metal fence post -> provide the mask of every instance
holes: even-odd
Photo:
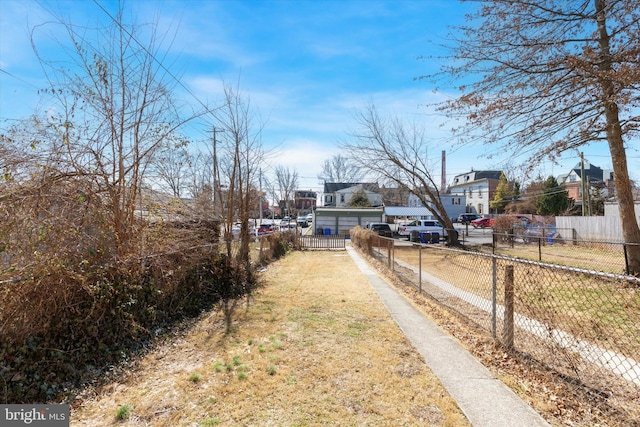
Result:
[[[508,349],[513,349],[514,345],[514,265],[509,265],[505,267],[505,275],[504,308],[503,342]]]
[[[496,322],[497,316],[497,261],[495,257],[492,257],[492,310],[491,314],[492,320],[492,335],[495,340],[497,331],[497,320]]]
[[[542,259],[542,239],[540,236],[538,239],[538,244],[539,260],[541,263]]]
[[[419,279],[418,277],[419,285],[419,289],[420,295],[422,292],[422,245],[420,245],[419,248],[419,269],[418,267],[419,273]]]

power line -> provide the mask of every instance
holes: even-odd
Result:
[[[26,84],[34,88],[35,89],[39,89],[38,87],[27,81],[9,72],[2,68],[0,68],[0,72],[1,72],[9,76]]]
[[[112,21],[114,23],[123,31],[142,49],[182,88],[189,93],[190,96],[208,112],[211,113],[212,112],[207,105],[206,105],[186,86],[168,69],[164,66],[162,62],[158,60],[152,52],[151,52],[140,42],[118,21],[97,1],[99,0],[92,0]]]

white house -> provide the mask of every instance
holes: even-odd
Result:
[[[448,217],[454,220],[461,214],[466,212],[466,196],[455,194],[441,194],[440,197]],[[415,207],[423,207],[423,205],[419,198],[413,194],[410,194],[408,200],[408,206],[412,208]],[[432,215],[429,215],[429,218],[418,218],[421,219],[431,219]]]
[[[487,214],[491,213],[490,208],[490,203],[493,199],[495,195],[495,191],[499,182],[502,171],[475,171],[472,169],[471,171],[454,177],[453,183],[449,188],[450,194],[465,197],[466,206],[465,211],[469,213]]]
[[[383,200],[382,195],[373,190],[378,189],[377,184],[357,183],[324,183],[323,206],[328,207],[347,207],[354,193],[360,191],[364,191],[372,207],[383,206]]]

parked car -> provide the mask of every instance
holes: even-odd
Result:
[[[281,231],[296,231],[296,227],[297,227],[295,222],[290,222],[288,225],[288,226],[281,227]]]
[[[308,227],[308,223],[306,217],[304,216],[300,216],[298,217],[297,217],[296,221],[299,227],[305,228]]]
[[[393,237],[393,230],[391,230],[391,228],[388,223],[382,222],[373,222],[369,224],[368,223],[367,228],[370,230],[375,232],[380,236],[389,237]]]
[[[312,223],[313,221],[313,214],[311,213],[307,214],[306,217],[307,223]]]
[[[558,237],[556,226],[554,224],[534,223],[536,224],[531,224],[527,227],[522,236],[524,243],[538,242],[540,238],[541,240],[551,242]]]
[[[290,219],[286,218],[281,220],[279,225],[286,228],[288,227],[290,223]]]
[[[457,222],[466,225],[471,223],[471,221],[482,218],[480,215],[472,213],[463,213],[465,214],[460,214],[457,219]]]
[[[485,228],[489,227],[489,228],[493,226],[494,220],[491,218],[480,218],[473,220],[469,223],[475,228]]]
[[[385,223],[371,223],[366,227],[373,231],[377,233],[378,235],[386,237],[391,237],[393,236],[393,232],[390,227],[389,224]]]
[[[262,224],[257,228],[258,235],[268,234],[273,232],[274,230],[275,232],[275,228],[273,224]]]
[[[398,228],[398,234],[409,239],[411,238],[411,232],[415,231],[418,232],[437,232],[440,236],[445,237],[447,236],[446,230],[438,221],[434,220],[415,220],[403,225]]]

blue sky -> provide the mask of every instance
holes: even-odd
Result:
[[[264,165],[267,174],[280,164],[298,172],[302,189],[322,190],[317,178],[323,161],[339,153],[336,142],[347,140],[350,131],[356,128],[355,114],[371,102],[384,113],[423,123],[434,142],[431,157],[438,177],[441,150],[447,150],[447,181],[451,181],[454,175],[474,169],[501,169],[506,165],[516,166],[513,153],[505,153],[489,159],[483,157],[487,147],[450,147],[448,136],[440,125],[444,119],[429,113],[424,105],[437,99],[427,81],[416,81],[416,77],[436,71],[439,64],[417,58],[438,54],[438,45],[446,37],[449,26],[462,24],[468,7],[453,0],[370,0],[312,1],[194,0],[172,1],[131,0],[125,2],[125,10],[140,23],[158,21],[161,29],[175,38],[164,46],[169,50],[166,65],[190,91],[179,94],[184,101],[194,104],[221,99],[222,82],[238,84],[265,123],[263,144],[275,150]],[[28,116],[39,104],[37,90],[46,86],[44,76],[32,50],[29,39],[29,29],[51,19],[42,6],[61,11],[76,24],[95,24],[109,19],[99,5],[113,13],[117,3],[108,0],[82,1],[60,1],[0,0],[0,125]],[[544,176],[562,174],[577,163],[578,157],[571,154],[563,156],[560,165],[544,164],[538,168]],[[606,148],[602,145],[584,149],[586,159],[605,169],[612,167]],[[188,133],[199,144],[211,135],[211,122],[194,122],[189,125]],[[630,153],[630,169],[640,162],[638,150]],[[48,55],[55,55],[56,45],[47,43]],[[631,176],[640,179],[636,171]]]

